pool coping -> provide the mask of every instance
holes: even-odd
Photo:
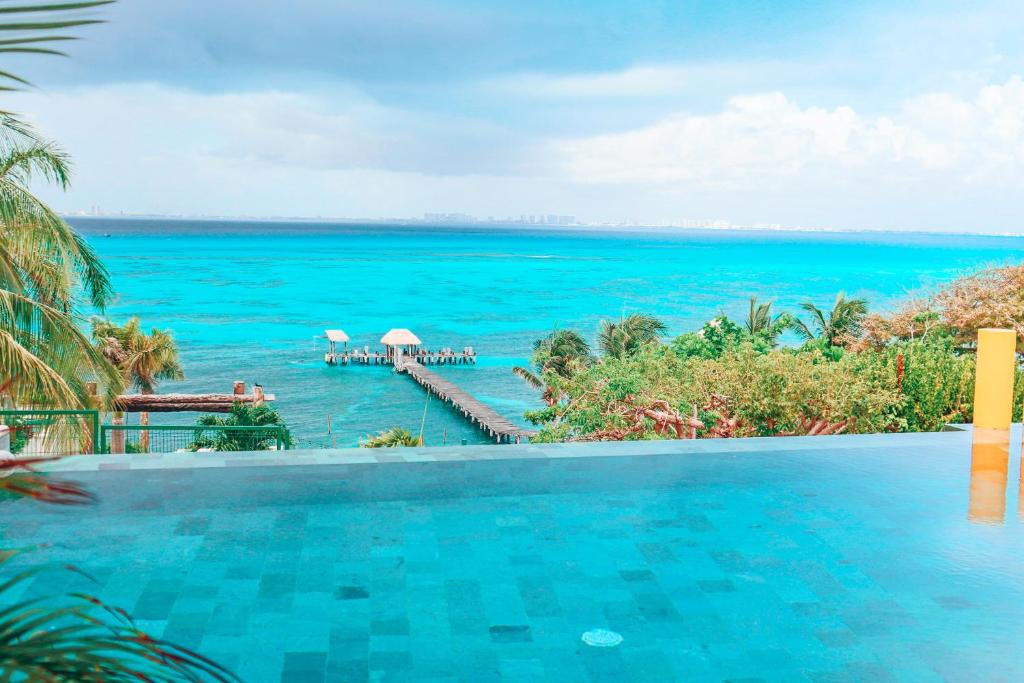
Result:
[[[229,452],[204,453],[186,452],[151,454],[77,455],[39,464],[36,470],[54,472],[84,472],[112,470],[205,469],[209,468],[347,465],[383,465],[415,462],[420,463],[465,462],[495,460],[617,457],[664,455],[734,454],[818,450],[845,450],[891,448],[912,449],[957,446],[969,443],[972,431],[969,426],[958,425],[946,431],[933,432],[819,436],[724,438],[711,439],[598,442],[373,449],[357,448],[333,449],[301,449],[285,451]]]

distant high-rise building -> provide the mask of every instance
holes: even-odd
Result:
[[[453,223],[457,224],[466,223],[474,223],[478,222],[475,216],[462,213],[424,213],[423,218],[424,222],[433,223]]]

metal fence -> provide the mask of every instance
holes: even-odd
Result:
[[[0,410],[0,424],[9,428],[0,449],[7,445],[12,453],[22,455],[52,456],[93,453],[99,428],[99,413],[95,410]]]
[[[99,429],[98,453],[162,453],[186,451],[237,451],[288,450],[288,442],[285,428],[279,425],[259,426],[212,426],[132,425],[102,425]]]

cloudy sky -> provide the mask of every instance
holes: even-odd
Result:
[[[45,195],[64,211],[90,208],[137,213],[291,216],[416,216],[428,211],[487,215],[572,214],[589,221],[726,220],[737,224],[1024,232],[1024,4],[1018,0],[774,0],[521,0],[501,3],[488,0],[123,0],[101,12],[110,23],[84,30],[71,59],[37,58],[12,64],[37,83],[34,91],[5,95],[5,108],[22,112],[73,155],[77,172],[71,192]]]

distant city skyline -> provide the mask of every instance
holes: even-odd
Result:
[[[766,6],[733,0],[717,3],[638,3],[621,0],[523,2],[503,7],[480,0],[374,3],[303,0],[279,6],[224,0],[217,2],[132,0],[95,10],[110,23],[87,28],[67,59],[26,56],[12,61],[39,89],[7,94],[5,109],[21,112],[72,155],[76,168],[70,192],[39,191],[65,213],[101,206],[135,214],[271,216],[415,216],[456,213],[474,216],[571,215],[584,224],[661,224],[708,220],[735,225],[824,226],[831,228],[1024,233],[1024,48],[1016,31],[1024,19],[1024,2],[991,0],[968,4],[951,0],[782,1]]]
[[[722,219],[683,219],[658,222],[634,220],[608,221],[580,221],[573,216],[529,215],[498,217],[493,216],[481,217],[460,213],[424,214],[420,216],[334,216],[207,214],[169,214],[106,212],[93,206],[91,209],[62,213],[67,219],[84,218],[201,221],[302,223],[306,222],[345,225],[373,224],[378,225],[470,225],[502,227],[597,228],[675,229],[696,230],[864,233],[904,232],[909,233],[1018,237],[1024,236],[1024,230],[994,230],[982,231],[910,229],[892,230],[883,228],[792,225],[777,223],[735,223]],[[568,219],[557,222],[549,222],[551,218]]]

